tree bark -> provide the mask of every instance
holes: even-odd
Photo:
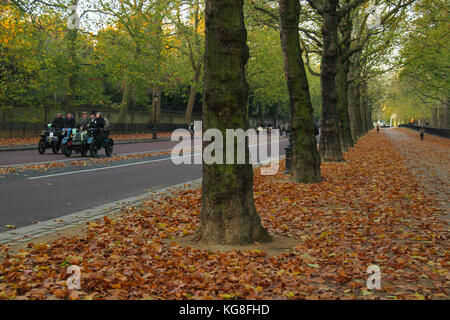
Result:
[[[323,161],[343,161],[343,156],[340,139],[338,122],[336,82],[338,47],[338,41],[337,30],[338,26],[337,15],[337,8],[338,0],[323,1],[322,15],[323,21],[322,26],[323,50],[321,68],[321,84],[322,106],[321,124],[320,147],[320,153]]]
[[[354,94],[354,86],[353,82],[349,78],[351,77],[348,77],[347,95],[348,107],[348,111],[350,123],[350,129],[353,142],[353,144],[356,144],[358,138],[357,129],[358,118],[358,114],[356,111],[356,104]]]
[[[122,100],[120,108],[118,123],[126,123],[127,119],[128,110],[129,108],[130,94],[131,88],[126,78],[124,82],[124,83]]]
[[[339,123],[342,146],[342,150],[346,152],[349,148],[353,147],[353,141],[350,124],[349,105],[347,96],[348,86],[348,77],[350,66],[349,56],[346,55],[351,46],[351,41],[352,23],[349,13],[341,21],[339,26],[340,36],[340,43],[338,51],[336,84],[337,88],[337,110],[339,117]]]
[[[289,100],[291,116],[292,150],[292,156],[291,179],[296,182],[301,183],[321,182],[320,161],[320,156],[317,150],[317,144],[314,132],[313,111],[309,92],[309,88],[303,61],[299,38],[298,26],[301,7],[298,0],[280,0],[279,4],[280,10],[280,32],[281,44],[283,53],[284,67],[289,94]]]
[[[367,125],[367,107],[368,109],[367,102],[367,82],[363,81],[360,86],[360,103],[361,123],[361,136],[367,133],[368,130]]]
[[[226,129],[248,129],[248,86],[245,75],[245,66],[248,60],[249,54],[246,42],[247,35],[244,23],[243,0],[206,0],[205,17],[205,55],[204,74],[205,78],[203,120],[204,131],[214,127],[221,131],[224,137]],[[254,204],[253,193],[253,167],[248,161],[247,164],[209,164],[203,163],[202,200],[202,206],[199,218],[200,222],[195,238],[203,243],[218,244],[229,244],[238,245],[271,241],[271,237],[262,226]],[[246,159],[250,158],[246,144]],[[237,143],[233,141],[236,148]],[[237,156],[235,151],[235,161]]]
[[[200,70],[196,70],[195,72],[193,84],[191,86],[190,93],[185,115],[185,122],[186,124],[190,124],[192,120],[192,114],[195,102],[195,100],[198,88],[198,84],[200,77]]]
[[[356,131],[356,138],[359,139],[362,135],[362,126],[361,124],[363,120],[361,116],[361,106],[360,83],[356,80],[353,86],[353,97],[355,105],[356,121],[355,125]]]
[[[159,15],[156,19],[155,28],[156,32],[155,39],[155,53],[156,61],[155,65],[156,71],[155,73],[159,79],[162,79],[162,70],[161,66],[162,56],[162,45],[163,47],[162,38],[162,22],[163,18],[160,12]],[[154,86],[153,91],[152,106],[152,110],[150,115],[150,119],[148,119],[148,123],[156,124],[160,122],[161,95],[161,91],[160,82]],[[155,102],[155,93],[157,95],[157,99]]]
[[[77,58],[76,47],[77,49],[76,43],[78,35],[78,31],[75,29],[69,29],[67,32],[67,49],[69,57],[68,87],[66,95],[66,107],[65,109],[66,113],[73,113],[75,109],[76,88],[78,79],[79,65]]]

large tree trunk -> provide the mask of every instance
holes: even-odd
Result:
[[[348,69],[345,61],[339,61],[337,67],[338,67],[338,71],[336,79],[337,81],[337,95],[338,99],[337,104],[337,109],[339,121],[339,131],[341,136],[342,150],[347,152],[350,147],[353,147],[353,141],[350,126],[349,109],[347,97],[347,92],[348,88],[347,81],[347,77]]]
[[[303,62],[299,39],[298,25],[299,21],[299,16],[301,8],[298,0],[280,0],[280,35],[284,61],[284,68],[286,77],[290,100],[292,139],[292,156],[291,179],[296,182],[302,183],[321,182],[320,161],[320,157],[317,148],[317,144],[314,132],[313,111],[309,91],[309,87]]]
[[[246,42],[246,31],[244,23],[243,0],[206,0],[205,17],[205,78],[203,120],[204,131],[213,128],[220,129],[224,137],[226,129],[248,129],[248,110],[247,106],[248,90],[244,69],[249,57],[248,48]],[[199,218],[200,224],[196,234],[196,239],[205,243],[230,244],[246,244],[271,241],[271,237],[262,226],[254,204],[253,193],[253,167],[248,161],[248,143],[246,149],[247,164],[203,164],[202,199],[202,206]],[[238,157],[235,151],[235,162]],[[238,144],[234,141],[235,149]]]
[[[353,147],[353,141],[350,124],[349,106],[347,97],[348,85],[347,79],[349,74],[350,64],[349,56],[346,55],[346,51],[350,49],[351,41],[352,21],[348,13],[341,21],[339,28],[341,39],[338,52],[336,84],[337,88],[337,110],[339,118],[339,124],[343,151],[348,151],[349,148]]]
[[[343,155],[341,146],[338,122],[337,105],[336,78],[337,69],[338,43],[337,29],[338,25],[337,18],[337,8],[338,0],[324,1],[322,12],[323,21],[322,25],[323,47],[323,51],[321,67],[321,84],[322,106],[320,146],[320,153],[323,161],[343,161]]]

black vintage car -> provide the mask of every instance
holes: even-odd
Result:
[[[66,157],[70,157],[73,152],[79,153],[84,157],[89,149],[87,144],[88,136],[88,131],[84,130],[74,129],[69,130],[71,131],[67,131],[66,136],[62,139],[61,148],[62,153],[64,153]]]
[[[42,130],[42,131],[39,136],[41,137],[41,138],[38,143],[38,152],[41,154],[45,153],[45,152],[47,148],[51,148],[54,153],[58,153],[61,147],[61,143],[63,135],[62,131],[55,128],[50,124],[48,124],[46,130]]]
[[[107,156],[112,156],[114,142],[112,138],[109,138],[109,130],[90,128],[88,131],[88,138],[86,143],[92,157],[97,157],[98,153],[100,149],[104,148]]]

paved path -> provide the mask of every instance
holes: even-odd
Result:
[[[418,178],[422,180],[427,193],[433,195],[438,201],[440,205],[447,213],[444,217],[448,222],[450,218],[450,206],[449,202],[450,188],[450,139],[429,135],[425,135],[424,141],[420,141],[419,132],[404,128],[392,128],[383,130],[394,143],[404,159],[406,164]]]

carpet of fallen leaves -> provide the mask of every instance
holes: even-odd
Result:
[[[13,138],[0,138],[0,147],[24,146],[37,145],[40,138],[38,137],[25,137],[21,138],[15,137]],[[148,139],[152,139],[152,133],[135,133],[133,134],[110,134],[114,141],[127,141]],[[170,138],[171,134],[170,132],[159,132],[157,136],[160,138]]]
[[[279,255],[271,256],[260,250],[237,250],[226,252],[202,251],[177,245],[169,239],[192,234],[197,226],[201,193],[198,189],[180,191],[174,196],[145,201],[143,205],[124,208],[121,217],[108,218],[89,224],[87,230],[78,237],[64,238],[45,244],[30,244],[30,249],[13,254],[3,247],[4,259],[0,267],[0,297],[4,299],[275,299],[448,299],[449,278],[448,267],[448,229],[441,217],[442,209],[436,201],[424,192],[420,185],[421,181],[411,176],[393,142],[383,133],[377,134],[372,131],[360,140],[356,147],[348,152],[344,163],[326,163],[322,165],[323,183],[306,185],[290,183],[283,174],[272,176],[255,175],[255,202],[263,224],[272,235],[293,237],[299,240],[299,246]],[[72,264],[82,267],[81,290],[68,291],[66,287],[67,267]],[[366,289],[367,266],[377,264],[381,269],[381,290]]]

